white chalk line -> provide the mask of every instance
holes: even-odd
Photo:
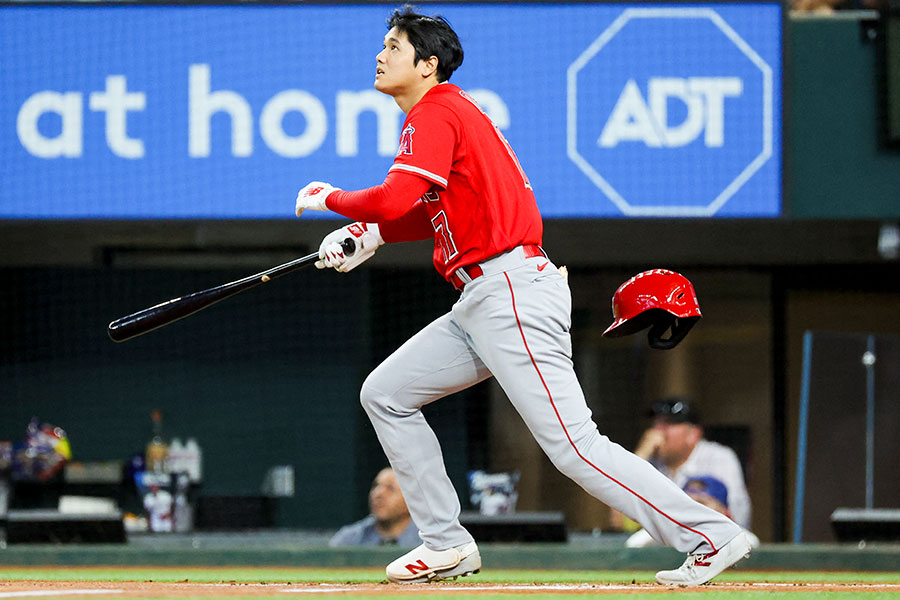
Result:
[[[442,586],[426,585],[421,587],[401,586],[393,588],[398,591],[410,591],[422,589],[431,592],[446,592],[463,593],[471,591],[492,591],[496,592],[513,591],[566,591],[591,589],[618,590],[633,589],[635,586],[617,585],[573,584],[549,584],[541,585],[525,584],[519,585],[515,584],[501,585],[458,585]],[[358,586],[331,586],[327,584],[321,584],[322,587],[314,588],[305,588],[285,589],[280,591],[286,593],[341,593],[361,590]]]
[[[634,591],[647,587],[663,589],[663,586],[650,585],[582,584],[566,584],[522,585],[517,584],[499,585],[456,585],[442,586],[424,585],[420,587],[402,586],[394,588],[398,591],[408,591],[426,589],[430,592],[449,592],[458,593],[491,591],[495,592],[516,591],[567,591],[584,590],[607,591],[630,590]],[[829,588],[850,591],[875,590],[900,590],[900,584],[886,583],[869,584],[863,583],[803,582],[764,582],[732,583],[721,582],[725,585],[753,588],[792,587],[801,589],[806,587]],[[320,584],[320,587],[294,588],[279,590],[283,593],[307,594],[361,592],[360,586],[351,586],[331,584]],[[670,588],[679,591],[693,588]]]
[[[774,582],[770,583],[764,582],[754,582],[752,583],[745,583],[733,584],[743,586],[788,587],[818,587],[846,589],[849,591],[857,589],[895,589],[900,590],[900,583],[857,583],[849,582],[845,583],[827,582]]]
[[[5,592],[0,592],[0,598],[46,597],[51,596],[86,595],[111,594],[123,593],[123,590],[109,589],[67,589],[65,590],[41,590],[27,591]]]

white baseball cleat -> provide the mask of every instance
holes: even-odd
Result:
[[[437,581],[478,573],[481,567],[481,560],[479,551],[475,542],[471,542],[460,546],[440,551],[431,550],[423,544],[389,564],[386,569],[386,574],[389,580],[398,583],[417,583]]]
[[[661,584],[673,586],[693,586],[705,584],[725,570],[749,555],[752,547],[750,539],[745,531],[741,531],[735,538],[714,552],[705,554],[689,554],[683,565],[678,569],[666,571],[661,571],[656,574],[656,581]]]

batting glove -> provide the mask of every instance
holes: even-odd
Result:
[[[332,192],[341,190],[327,183],[315,181],[308,184],[299,191],[296,202],[295,213],[299,218],[305,209],[311,210],[322,211],[328,210],[326,203],[326,199]]]
[[[378,247],[384,243],[377,224],[369,223],[355,222],[339,229],[327,235],[321,243],[319,250],[319,260],[314,264],[318,269],[333,268],[340,272],[348,272],[374,255]],[[352,255],[347,255],[341,245],[348,238],[354,241],[356,248]]]

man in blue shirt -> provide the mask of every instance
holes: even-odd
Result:
[[[415,547],[421,544],[418,529],[411,518],[394,472],[389,468],[383,468],[376,477],[369,493],[370,515],[359,521],[342,527],[328,543],[331,547],[360,545],[370,546],[395,544],[401,546]]]

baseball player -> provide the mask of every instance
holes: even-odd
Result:
[[[459,521],[460,503],[446,471],[437,439],[421,413],[422,406],[494,376],[549,458],[559,469],[600,500],[642,524],[655,537],[689,555],[681,568],[657,573],[657,582],[674,585],[703,584],[747,554],[750,548],[739,527],[728,518],[696,502],[652,466],[598,433],[572,365],[570,334],[571,298],[567,282],[541,247],[542,222],[529,181],[506,139],[470,96],[447,81],[464,58],[457,35],[443,18],[418,15],[408,6],[391,14],[383,50],[376,55],[375,89],[392,96],[406,114],[397,154],[383,184],[359,191],[344,191],[319,181],[301,188],[296,201],[296,215],[306,210],[330,210],[357,221],[323,238],[318,266],[347,272],[372,256],[381,244],[434,238],[434,267],[461,295],[451,310],[407,341],[366,378],[360,398],[400,484],[423,544],[386,566],[387,578],[400,583],[431,581],[479,572],[481,560],[476,542]],[[348,257],[338,243],[348,237],[355,239],[357,250]]]

